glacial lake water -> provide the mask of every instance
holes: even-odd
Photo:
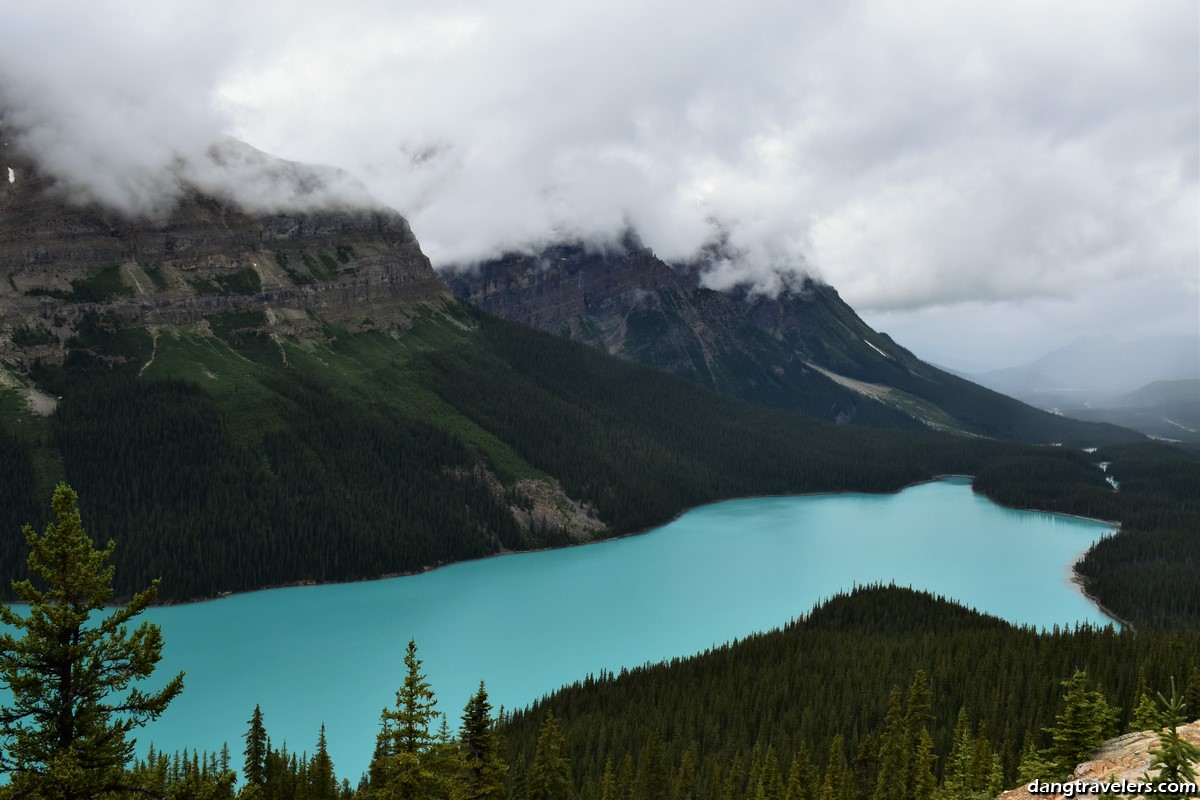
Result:
[[[968,479],[953,478],[911,487],[893,495],[852,494],[741,499],[698,508],[647,534],[573,548],[500,557],[453,565],[416,576],[360,583],[266,590],[202,603],[152,609],[145,615],[162,626],[166,643],[160,677],[186,669],[186,690],[160,719],[138,733],[140,751],[151,740],[159,749],[218,748],[227,741],[239,767],[247,719],[260,703],[273,744],[311,752],[323,722],[337,773],[356,784],[371,755],[381,707],[391,704],[402,678],[404,648],[414,638],[442,710],[456,730],[463,706],[482,678],[496,706],[518,707],[584,675],[694,653],[748,634],[781,626],[832,594],[858,585],[893,582],[939,593],[1014,622],[1044,626],[1110,622],[1070,581],[1071,565],[1110,526],[1080,519],[1003,508],[972,492]]]

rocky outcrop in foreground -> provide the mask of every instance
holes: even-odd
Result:
[[[1147,731],[1127,734],[1108,741],[1095,755],[1093,759],[1077,766],[1070,780],[1092,783],[1142,782],[1153,757],[1149,751],[1159,746],[1158,732]],[[1033,794],[1026,785],[1001,794],[997,800],[1066,800],[1069,796],[1063,792],[1052,794]],[[1178,728],[1181,737],[1195,745],[1200,746],[1200,720]],[[1071,792],[1073,797],[1088,796],[1078,792]]]

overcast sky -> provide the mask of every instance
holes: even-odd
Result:
[[[605,237],[629,224],[664,259],[684,259],[720,231],[744,255],[712,278],[715,285],[748,280],[769,289],[779,270],[805,270],[832,284],[871,323],[930,360],[954,366],[996,367],[1021,363],[1083,335],[1200,334],[1200,12],[1194,0],[1046,0],[848,2],[653,2],[642,0],[375,2],[24,2],[0,0],[0,98],[23,146],[84,195],[143,212],[159,206],[176,190],[180,163],[194,163],[212,140],[229,133],[280,157],[340,166],[405,215],[437,267],[566,236]]]

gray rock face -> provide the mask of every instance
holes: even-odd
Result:
[[[446,278],[454,293],[494,314],[553,333],[563,334],[621,356],[688,378],[717,391],[765,405],[801,410],[829,420],[859,419],[902,427],[921,424],[909,416],[835,383],[813,365],[864,381],[925,371],[923,363],[866,325],[831,287],[804,278],[772,297],[743,290],[721,292],[701,287],[696,268],[674,268],[634,241],[628,241],[603,251],[576,245],[557,245],[535,255],[510,255]]]
[[[188,324],[222,310],[263,309],[273,330],[294,333],[319,327],[305,312],[314,310],[326,321],[362,328],[404,326],[420,306],[445,304],[454,297],[433,271],[404,217],[382,206],[281,213],[248,212],[194,191],[153,219],[129,220],[100,207],[72,205],[57,186],[27,161],[9,157],[15,180],[0,180],[0,357],[12,364],[15,350],[11,336],[17,328],[49,331],[62,339],[79,316],[90,311],[112,312],[138,324]],[[79,288],[102,273],[103,284],[83,293]]]

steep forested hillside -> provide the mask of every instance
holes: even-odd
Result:
[[[872,433],[756,408],[701,391],[678,379],[462,308],[453,313],[431,312],[406,332],[352,334],[330,327],[325,341],[265,334],[258,315],[230,311],[208,318],[210,336],[180,327],[147,331],[110,316],[86,315],[62,365],[35,364],[27,386],[61,399],[48,418],[31,412],[17,389],[4,392],[5,494],[3,523],[10,529],[41,518],[34,510],[56,480],[65,478],[78,489],[96,534],[122,538],[121,591],[161,575],[166,597],[175,599],[294,581],[353,580],[498,552],[631,531],[664,521],[690,505],[737,495],[851,489],[885,492],[938,473],[972,471],[988,456],[1013,447],[929,434]],[[563,513],[538,512],[530,485],[552,493]],[[18,567],[19,539],[7,537],[2,561],[7,575]]]
[[[542,721],[551,713],[562,730],[578,796],[603,797],[606,782],[622,787],[613,797],[648,797],[636,787],[662,786],[666,797],[687,785],[689,797],[748,798],[778,795],[845,800],[913,796],[921,728],[927,731],[926,767],[932,780],[959,782],[946,788],[949,797],[980,797],[1018,783],[1023,759],[1031,767],[1030,750],[1052,752],[1069,679],[1082,669],[1081,686],[1102,698],[1099,740],[1129,729],[1142,694],[1167,690],[1172,675],[1188,697],[1200,702],[1200,636],[1084,628],[1040,633],[1011,625],[925,594],[897,588],[870,588],[835,598],[786,628],[725,646],[695,657],[581,681],[506,719],[502,726],[517,766],[533,762]],[[1048,766],[1043,776],[1067,774],[1063,767]]]
[[[181,599],[282,583],[374,577],[507,550],[566,544],[650,527],[695,504],[741,495],[846,490],[889,491],[943,472],[979,474],[981,488],[1003,502],[1122,520],[1128,529],[1090,563],[1096,593],[1122,616],[1151,624],[1194,624],[1200,617],[1200,591],[1184,578],[1194,559],[1186,488],[1197,483],[1188,458],[1155,449],[1081,452],[1139,438],[1116,427],[1066,423],[937,372],[865,325],[831,288],[810,282],[788,286],[777,298],[711,292],[633,243],[618,258],[570,247],[532,284],[547,290],[542,306],[573,335],[653,364],[672,351],[695,369],[690,382],[480,313],[457,302],[436,276],[404,219],[367,198],[339,210],[255,214],[195,191],[162,219],[130,221],[98,207],[71,206],[32,163],[19,162],[23,181],[3,187],[6,212],[0,225],[0,439],[0,526],[9,531],[41,520],[54,483],[66,478],[79,490],[96,535],[121,537],[120,592],[161,575],[164,599]],[[247,156],[266,171],[317,193],[335,175],[257,154]],[[1132,480],[1114,495],[1094,461],[1110,459],[1114,475],[1164,468],[1179,486],[1163,492],[1153,480]],[[0,538],[0,582],[18,569],[20,538]],[[523,294],[500,274],[484,294],[520,304]],[[582,314],[622,320],[616,328],[589,331]],[[1060,447],[1027,447],[996,440],[1052,441]],[[589,281],[597,291],[577,297],[566,291]],[[689,338],[701,322],[717,339]],[[655,275],[651,295],[638,279]]]
[[[879,431],[822,422],[802,415],[749,405],[599,351],[458,306],[428,309],[405,330],[353,332],[321,321],[322,336],[286,336],[269,331],[260,312],[224,311],[206,317],[206,327],[162,326],[149,330],[112,314],[84,314],[62,364],[38,363],[1,393],[0,446],[5,451],[0,524],[10,531],[43,518],[45,500],[57,479],[68,479],[79,491],[96,535],[121,537],[120,592],[162,576],[167,600],[301,581],[348,580],[402,572],[506,550],[565,544],[652,527],[691,505],[743,495],[847,490],[890,491],[940,473],[977,474],[978,488],[1004,503],[1125,521],[1130,532],[1102,545],[1094,592],[1121,617],[1148,624],[1196,624],[1200,590],[1187,576],[1195,556],[1187,523],[1188,487],[1200,485],[1193,456],[1161,446],[1083,452],[1084,439],[1057,447],[1033,447],[925,431]],[[1115,493],[1095,463],[1104,458],[1115,475],[1165,464],[1162,480],[1130,481]],[[11,536],[0,543],[0,564],[10,577],[20,565],[20,539]],[[1173,542],[1173,561],[1165,565],[1145,543]],[[1154,540],[1132,536],[1151,524],[1160,532]],[[1125,578],[1127,558],[1144,584]],[[29,400],[39,401],[49,417],[33,412]]]

